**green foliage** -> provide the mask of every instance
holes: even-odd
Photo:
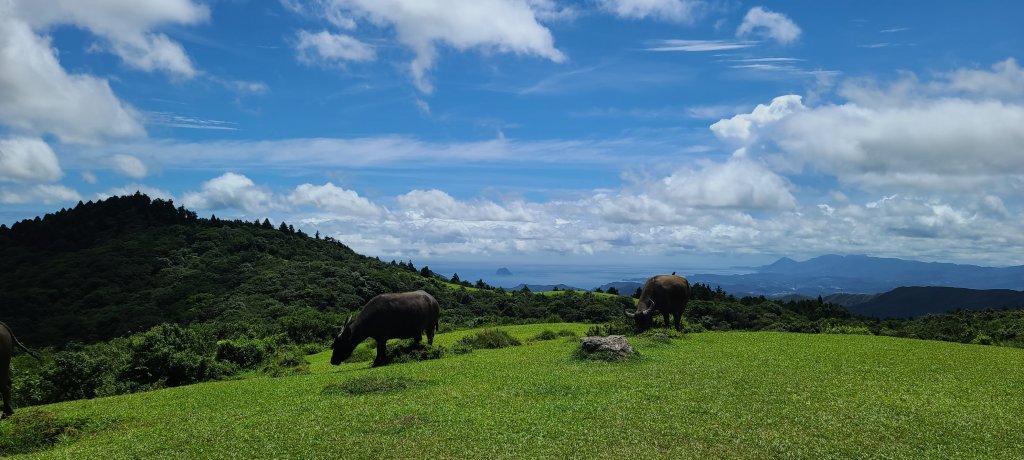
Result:
[[[266,341],[249,338],[222,340],[217,342],[216,359],[236,364],[241,368],[254,368],[266,359],[268,351]]]
[[[460,342],[464,345],[474,349],[495,349],[521,345],[521,341],[512,336],[505,330],[494,328],[487,328],[475,334],[463,337]]]
[[[389,343],[386,348],[389,362],[393,364],[439,359],[446,355],[447,351],[444,347],[408,341],[403,341],[396,343]]]
[[[842,334],[865,335],[873,335],[872,331],[865,326],[849,325],[839,324],[841,325],[829,325],[820,331],[825,334]]]

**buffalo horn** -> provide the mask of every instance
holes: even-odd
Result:
[[[631,317],[631,318],[635,316],[636,312],[635,311],[631,311],[626,307],[624,307],[624,312],[626,316]]]

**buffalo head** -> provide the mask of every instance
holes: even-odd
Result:
[[[338,365],[344,360],[349,358],[358,344],[354,339],[351,325],[353,317],[349,316],[344,325],[341,332],[337,335],[332,346],[333,350],[332,356],[330,361],[332,365]]]
[[[653,299],[649,299],[642,304],[638,304],[635,311],[631,311],[627,308],[624,309],[624,313],[629,317],[633,319],[635,323],[635,329],[638,334],[645,331],[653,326],[653,317],[656,312]]]

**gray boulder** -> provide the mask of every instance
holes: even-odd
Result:
[[[597,356],[624,358],[631,356],[634,352],[634,350],[624,335],[611,335],[609,336],[590,336],[581,338],[581,350],[584,355],[599,355]]]

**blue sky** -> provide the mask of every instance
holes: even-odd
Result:
[[[284,0],[278,1],[0,0],[0,222],[9,224],[83,201],[142,190],[209,215],[280,221],[339,239],[364,254],[429,263],[511,263],[704,267],[767,263],[781,256],[805,258],[830,252],[995,265],[1024,265],[1024,72],[1022,65],[1024,7],[1014,2],[753,2],[698,0]]]

